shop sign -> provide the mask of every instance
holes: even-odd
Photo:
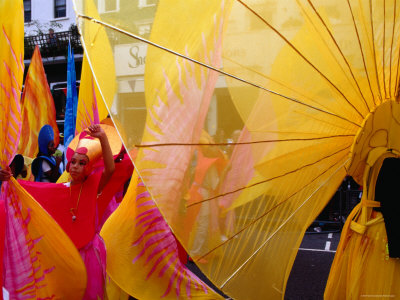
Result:
[[[122,76],[143,75],[147,50],[147,45],[138,43],[132,44],[124,44],[115,46],[114,59],[116,66],[116,76]]]

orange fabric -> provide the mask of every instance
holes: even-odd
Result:
[[[20,94],[22,89],[22,85],[24,69],[23,56],[24,58],[24,30],[23,5],[21,0],[10,1],[2,0],[0,2],[0,96],[0,144],[2,148],[0,152],[0,167],[4,168],[10,164],[17,150],[21,127],[21,117]]]
[[[187,205],[191,205],[191,204],[199,202],[202,200],[202,196],[199,192],[199,189],[202,185],[207,172],[211,166],[217,162],[218,158],[211,158],[205,157],[199,149],[198,154],[198,159],[194,177],[194,181],[191,186],[188,192],[189,196],[187,203]],[[200,206],[198,205],[192,209],[188,210],[187,216],[184,222],[185,233],[182,237],[185,242],[187,242],[190,236],[190,233],[196,220],[198,214],[200,210]]]
[[[7,0],[0,0],[0,98],[0,144],[2,148],[0,152],[0,168],[4,168],[10,164],[17,150],[22,122],[21,118],[20,95],[22,87],[24,68],[23,58],[24,56],[24,17],[23,4],[22,0],[9,1]],[[4,245],[5,223],[5,201],[4,195],[0,192],[0,279],[3,284],[3,263]],[[0,288],[0,299],[3,299],[3,292]]]
[[[48,124],[53,128],[55,145],[58,145],[59,141],[59,132],[56,120],[56,114],[54,102],[47,80],[43,65],[39,47],[36,45],[26,77],[24,89],[22,96],[22,115],[23,123],[20,141],[18,149],[18,153],[30,157],[36,157],[38,150],[38,137],[40,129],[45,125]]]
[[[82,65],[81,80],[79,88],[79,93],[77,113],[76,122],[76,132],[81,132],[92,124],[99,124],[101,120],[107,117],[108,112],[103,101],[94,78],[88,62],[86,54],[84,54]]]

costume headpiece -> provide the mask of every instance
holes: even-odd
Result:
[[[45,155],[49,155],[48,150],[48,145],[50,141],[54,141],[54,133],[53,128],[49,125],[44,125],[40,130],[38,138],[39,150],[39,151]]]
[[[87,156],[89,160],[89,166],[91,167],[101,158],[102,152],[101,145],[99,139],[92,137],[85,131],[83,131],[72,140],[68,146],[66,155],[68,161],[70,161],[74,153],[82,154]],[[115,128],[108,125],[100,124],[107,136],[111,149],[113,155],[118,154],[121,149],[122,143]]]

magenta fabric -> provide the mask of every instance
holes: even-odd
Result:
[[[96,234],[91,242],[84,247],[79,250],[82,258],[85,264],[87,272],[87,285],[85,295],[83,300],[91,300],[104,299],[104,290],[106,274],[106,250],[104,242],[100,235]]]

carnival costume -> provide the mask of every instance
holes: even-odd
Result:
[[[88,156],[91,172],[83,183],[73,185],[60,183],[56,184],[50,183],[18,181],[52,217],[69,237],[79,252],[85,265],[87,274],[87,284],[84,299],[104,299],[106,252],[104,243],[98,232],[98,224],[109,202],[115,193],[120,190],[127,179],[131,176],[133,169],[131,162],[127,156],[120,162],[116,164],[115,172],[100,194],[97,194],[98,188],[102,173],[102,162],[98,161],[101,156],[101,147],[99,141],[83,133],[70,144],[67,155],[70,159],[75,151]],[[117,154],[116,149],[121,149],[121,143],[115,139],[109,142],[113,144],[113,154]],[[114,129],[102,124],[109,139],[111,133],[115,134]],[[6,282],[6,288],[12,286],[11,282]],[[7,277],[10,281],[12,278]]]
[[[400,296],[400,286],[398,282],[400,275],[399,245],[400,235],[398,216],[400,209],[397,193],[397,188],[399,177],[400,141],[398,137],[400,126],[398,119],[400,108],[398,101],[387,101],[377,107],[376,111],[372,111],[359,131],[356,141],[352,147],[352,162],[349,166],[348,171],[356,181],[363,185],[363,193],[361,201],[353,210],[348,217],[342,231],[340,242],[332,265],[324,295],[325,299],[361,299],[365,298],[396,299]]]

